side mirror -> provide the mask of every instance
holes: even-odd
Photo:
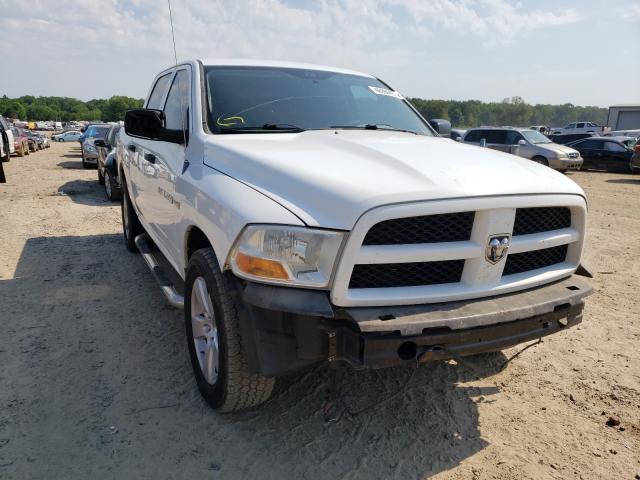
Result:
[[[527,144],[525,140],[523,139],[519,139],[521,140],[518,140],[517,144],[521,146],[523,146]]]
[[[165,121],[164,114],[161,110],[151,109],[133,109],[126,111],[124,124],[125,132],[130,136],[150,140],[161,141],[165,141],[179,144],[184,143],[184,135],[182,130],[170,130],[165,128]]]
[[[451,124],[448,120],[440,119],[432,119],[428,122],[434,130],[441,136],[449,136],[451,129]]]
[[[107,146],[104,140],[102,139],[95,139],[94,141],[94,145],[97,147],[104,147],[106,148]]]

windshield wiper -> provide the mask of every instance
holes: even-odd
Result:
[[[268,123],[261,126],[250,126],[228,127],[219,128],[221,133],[259,133],[272,132],[293,133],[297,133],[305,131],[305,129],[291,124],[284,124]]]
[[[398,128],[385,124],[367,124],[363,125],[339,125],[329,127],[335,129],[355,129],[374,130],[397,131],[402,132],[411,133],[415,135],[420,135],[416,132],[411,130]]]

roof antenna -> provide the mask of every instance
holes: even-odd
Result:
[[[176,68],[178,66],[176,45],[175,41],[175,37],[173,21],[171,5],[171,0],[167,0],[169,11],[172,39],[174,55],[175,64]],[[183,111],[182,113],[182,101],[181,104],[182,130],[185,149],[185,159],[183,164],[182,173],[184,173],[190,162],[186,159],[186,155],[187,137],[186,133],[185,116]]]
[[[177,53],[176,49],[175,38],[173,22],[171,4],[171,0],[167,0],[168,4],[170,20],[171,29],[173,46],[175,63],[177,67],[178,62],[177,59]]]

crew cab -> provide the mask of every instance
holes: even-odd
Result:
[[[551,135],[569,134],[592,133],[596,134],[600,134],[604,132],[605,128],[596,124],[596,123],[585,121],[577,122],[571,123],[562,128],[551,128]]]
[[[585,235],[587,207],[584,191],[569,178],[535,162],[489,149],[481,149],[445,138],[450,127],[440,120],[432,127],[401,94],[371,75],[331,67],[279,62],[226,60],[193,60],[165,69],[154,78],[143,108],[128,111],[117,141],[115,170],[122,187],[122,216],[125,245],[142,254],[170,304],[183,309],[188,349],[198,389],[213,408],[226,412],[258,405],[269,397],[275,378],[320,362],[349,365],[355,369],[417,364],[502,349],[567,329],[581,322],[584,300],[592,289],[580,276],[589,276],[580,262]]]

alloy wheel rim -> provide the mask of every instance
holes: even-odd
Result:
[[[195,279],[191,293],[191,326],[193,340],[196,354],[202,375],[207,382],[212,385],[216,383],[219,375],[219,345],[217,328],[213,306],[210,296],[208,292],[205,279],[200,276]]]

